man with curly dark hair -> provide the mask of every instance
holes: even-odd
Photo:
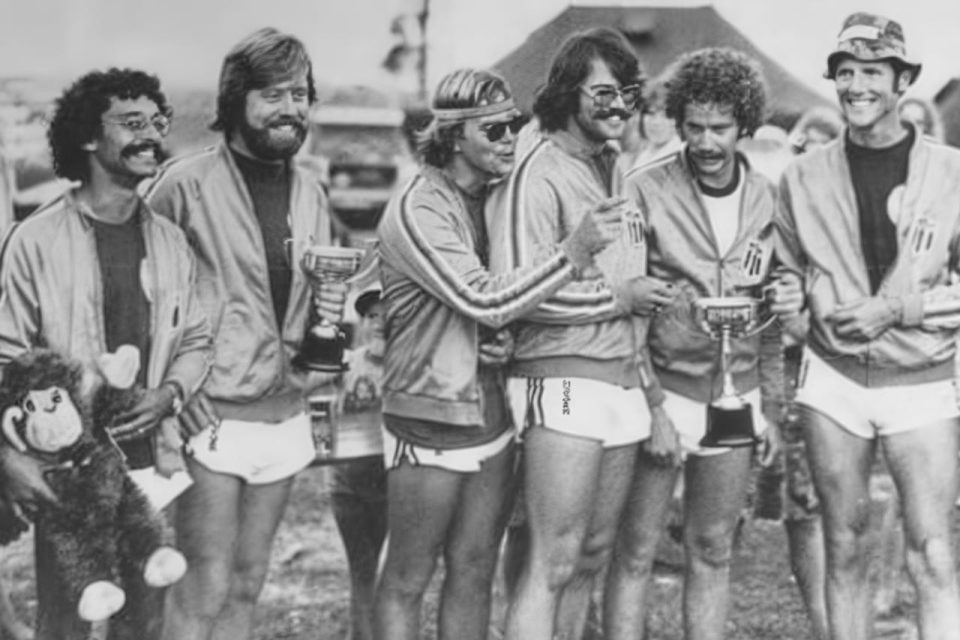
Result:
[[[194,293],[195,262],[182,231],[147,208],[136,189],[140,181],[156,173],[163,151],[161,142],[170,129],[170,110],[156,77],[134,69],[112,69],[86,74],[69,87],[57,101],[48,136],[57,175],[77,182],[64,194],[43,206],[9,234],[0,273],[0,368],[31,347],[48,347],[95,368],[104,352],[114,352],[122,345],[134,345],[141,355],[138,382],[146,388],[141,401],[129,411],[123,424],[109,431],[124,452],[134,480],[155,481],[155,476],[185,471],[180,455],[181,440],[174,416],[208,373],[209,326]],[[87,638],[89,625],[78,618],[76,595],[64,592],[50,562],[53,554],[42,527],[37,529],[38,640]],[[5,497],[29,516],[38,501],[50,497],[37,466],[31,467],[5,446],[0,461]],[[139,617],[143,638],[155,638],[159,630],[159,596],[135,595],[120,614]]]
[[[826,549],[826,603],[832,640],[862,640],[873,637],[871,603],[867,579],[869,563],[870,472],[881,449],[902,502],[907,569],[916,589],[918,625],[921,639],[960,639],[960,607],[952,532],[957,485],[960,412],[957,405],[955,363],[960,322],[960,151],[927,139],[914,124],[902,119],[897,107],[921,70],[921,64],[907,55],[903,30],[898,21],[861,11],[844,20],[835,49],[827,56],[825,77],[832,80],[847,127],[839,139],[799,158],[782,176],[777,221],[778,253],[788,266],[805,272],[809,325],[796,397],[806,441],[813,481],[819,495]]]
[[[744,291],[757,291],[771,283],[773,254],[770,233],[776,202],[774,185],[750,167],[736,149],[740,138],[752,135],[761,123],[765,105],[765,86],[757,63],[741,52],[713,47],[684,55],[672,68],[667,82],[666,113],[676,121],[684,146],[675,153],[626,175],[625,192],[641,209],[647,240],[649,274],[670,281],[678,293],[675,302],[655,315],[649,326],[648,347],[653,366],[665,392],[663,402],[652,408],[651,435],[642,445],[608,577],[605,604],[605,637],[609,640],[639,637],[644,629],[653,561],[677,479],[684,470],[684,543],[686,563],[683,608],[685,638],[689,640],[720,638],[724,633],[729,597],[729,573],[736,522],[744,503],[750,475],[752,448],[701,446],[707,427],[707,404],[717,396],[720,379],[718,344],[700,330],[693,307],[698,298],[744,295]],[[778,454],[782,380],[779,330],[766,330],[758,337],[735,340],[730,364],[736,389],[751,403],[754,424],[760,432],[760,463],[770,465]],[[798,278],[791,275],[770,290],[772,313],[795,316],[802,301]]]

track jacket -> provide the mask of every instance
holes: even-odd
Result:
[[[13,229],[8,238],[0,274],[0,367],[32,347],[48,347],[95,369],[98,357],[107,351],[104,330],[102,282],[93,227],[71,190],[45,205]],[[188,398],[202,383],[210,367],[210,328],[194,291],[195,261],[182,233],[175,226],[142,206],[139,212],[147,255],[141,267],[140,280],[150,306],[151,336],[146,385],[153,389],[168,381],[176,383]],[[180,465],[175,424],[164,423],[155,433],[156,462],[168,470]]]
[[[638,227],[633,231],[634,240],[615,243],[596,256],[604,271],[594,270],[579,281],[569,283],[516,324],[516,347],[509,375],[528,377],[584,377],[630,388],[639,386],[638,362],[642,348],[643,321],[628,316],[611,287],[611,279],[644,273],[643,239]],[[589,210],[602,200],[619,193],[619,177],[607,145],[589,149],[564,130],[545,134],[520,159],[510,177],[488,200],[487,215],[491,241],[491,266],[498,274],[533,264],[574,229]]]
[[[702,297],[756,295],[770,273],[773,251],[772,224],[776,206],[775,188],[766,178],[749,168],[746,159],[740,156],[742,189],[739,225],[734,241],[725,255],[719,254],[712,226],[684,149],[628,173],[625,179],[624,193],[638,205],[644,217],[648,241],[648,270],[651,275],[671,282],[680,289],[676,302],[653,318],[649,329],[648,346],[655,370],[664,388],[697,401],[706,403],[716,398],[722,385],[719,357],[719,342],[710,338],[698,326],[693,313],[693,301]],[[732,340],[731,366],[735,387],[739,393],[747,393],[760,386],[764,415],[771,420],[779,420],[782,403],[783,371],[779,330],[775,324],[757,336]]]
[[[483,327],[499,328],[526,314],[559,287],[573,279],[574,267],[556,245],[544,251],[536,265],[498,276],[491,275],[480,256],[486,254],[484,220],[472,216],[457,186],[435,167],[425,167],[391,198],[379,226],[382,296],[385,306],[385,351],[383,397],[383,413],[465,426],[484,425],[484,409],[478,384],[478,335]]]
[[[223,418],[278,423],[306,410],[305,395],[325,380],[324,376],[293,369],[291,361],[302,341],[311,307],[311,292],[298,260],[311,238],[322,244],[330,243],[330,222],[327,200],[317,182],[298,166],[293,165],[289,219],[294,263],[289,304],[282,326],[278,326],[271,297],[268,269],[261,231],[245,182],[225,142],[168,163],[145,193],[150,206],[182,227],[198,259],[197,291],[214,330],[214,364],[204,389]]]
[[[917,135],[910,153],[906,184],[892,192],[889,207],[897,219],[898,257],[886,274],[876,295],[893,299],[903,308],[901,321],[870,342],[858,342],[838,337],[825,319],[837,305],[872,296],[861,246],[857,205],[845,149],[847,134],[825,147],[801,157],[785,171],[781,183],[777,221],[778,253],[788,266],[803,272],[810,315],[809,347],[840,372],[863,386],[877,387],[914,384],[953,378],[953,360],[960,319],[960,286],[956,285],[960,268],[960,152]]]

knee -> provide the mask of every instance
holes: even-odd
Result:
[[[552,592],[559,592],[572,581],[577,572],[581,562],[582,548],[583,541],[581,536],[570,533],[556,538],[550,546],[543,558],[542,562],[536,562],[534,566],[542,566],[547,588]]]
[[[578,572],[590,576],[598,574],[608,563],[612,554],[616,538],[616,530],[595,533],[588,536],[583,545],[578,564]]]
[[[917,541],[908,541],[906,549],[906,563],[908,571],[915,580],[928,584],[944,587],[951,585],[954,579],[954,564],[951,543],[948,537],[939,537],[933,536]]]
[[[230,585],[230,596],[232,600],[247,603],[256,603],[265,581],[268,569],[268,558],[262,561],[254,561],[239,563],[234,567]]]
[[[446,554],[444,560],[450,576],[459,582],[466,582],[474,584],[479,588],[484,588],[492,582],[496,567],[498,555],[498,547],[494,545],[488,545],[484,547],[477,547]]]
[[[870,513],[868,501],[862,501],[848,518],[832,523],[828,521],[824,521],[824,534],[826,547],[831,566],[840,569],[848,568],[859,563],[865,554],[864,542],[869,530]]]
[[[698,533],[688,532],[684,537],[684,546],[688,561],[693,567],[704,566],[714,570],[728,569],[732,562],[733,548],[733,531],[724,527]]]

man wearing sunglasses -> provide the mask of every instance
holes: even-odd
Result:
[[[423,169],[391,199],[379,228],[386,339],[383,392],[385,466],[388,470],[389,540],[375,607],[375,637],[385,640],[413,640],[419,637],[420,606],[439,557],[444,557],[446,568],[439,610],[438,639],[483,640],[488,634],[491,585],[507,510],[513,494],[514,440],[499,367],[506,355],[494,331],[532,311],[542,300],[591,269],[594,255],[616,238],[621,216],[618,201],[595,202],[565,238],[546,246],[531,264],[502,275],[493,275],[487,270],[489,247],[483,213],[489,184],[511,172],[517,133],[522,123],[505,80],[489,71],[465,69],[452,72],[440,81],[433,100],[433,121],[418,137]]]
[[[509,370],[508,393],[515,422],[523,428],[525,468],[524,491],[531,544],[507,618],[505,638],[520,640],[581,637],[594,579],[607,562],[631,476],[637,443],[649,434],[644,390],[658,403],[659,390],[643,383],[649,381],[643,351],[643,322],[632,313],[652,313],[656,305],[668,305],[673,296],[667,284],[644,277],[644,239],[637,213],[626,208],[618,241],[597,259],[605,275],[595,270],[563,288],[516,324],[516,349]],[[622,36],[611,30],[599,29],[580,33],[565,42],[552,63],[545,88],[538,94],[533,110],[540,123],[542,136],[520,159],[509,180],[497,190],[488,207],[493,268],[506,271],[530,265],[551,245],[563,239],[587,211],[604,203],[622,207],[616,149],[607,143],[619,139],[631,114],[639,107],[642,80],[638,60]]]
[[[58,98],[48,134],[56,174],[79,183],[14,228],[7,241],[0,274],[0,367],[28,348],[46,346],[94,367],[100,355],[133,344],[141,354],[138,380],[146,389],[142,400],[128,412],[124,424],[110,431],[126,456],[133,479],[182,470],[181,441],[174,415],[200,384],[209,369],[210,329],[194,292],[195,261],[184,236],[176,226],[151,212],[135,191],[139,183],[155,173],[163,155],[162,140],[170,128],[169,108],[156,78],[140,71],[111,69],[82,76]],[[114,613],[64,591],[49,562],[54,553],[41,528],[37,529],[38,640],[81,640],[89,637],[89,622]],[[38,472],[9,447],[2,447],[3,494],[29,516],[41,499],[52,499]],[[131,619],[137,637],[158,637],[161,592],[141,593],[142,589],[128,589],[128,604],[119,615]],[[16,468],[25,473],[10,477]]]

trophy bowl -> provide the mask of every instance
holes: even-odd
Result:
[[[366,252],[361,249],[311,244],[305,248],[301,261],[301,265],[315,297],[324,283],[344,282],[351,278],[359,269]],[[346,335],[339,326],[321,317],[320,321],[308,327],[303,339],[298,353],[293,360],[294,366],[316,371],[335,373],[344,371],[343,355],[346,342]]]
[[[707,425],[706,434],[700,442],[701,447],[737,447],[752,446],[757,440],[754,428],[752,406],[735,389],[730,369],[731,339],[749,337],[764,330],[776,318],[772,313],[763,318],[765,300],[746,296],[726,297],[708,297],[697,299],[693,304],[694,316],[702,331],[714,339],[720,341],[720,358],[723,383],[721,394],[707,406]]]

